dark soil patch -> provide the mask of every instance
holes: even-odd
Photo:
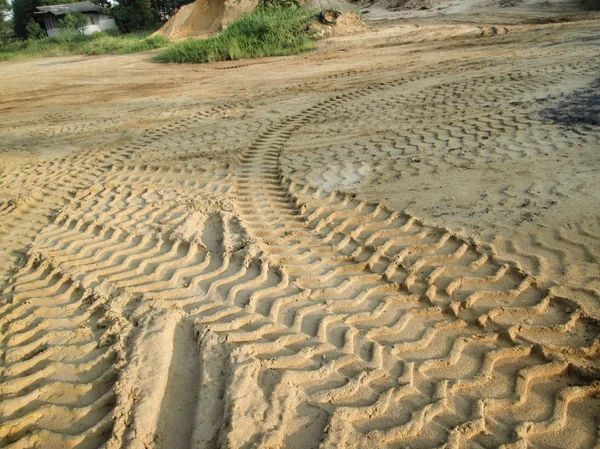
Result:
[[[567,96],[561,98],[555,106],[547,108],[541,112],[541,116],[559,125],[573,126],[580,125],[589,125],[600,126],[600,78],[598,78],[587,88],[575,91]]]

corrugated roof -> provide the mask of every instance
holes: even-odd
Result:
[[[88,1],[83,2],[46,6],[39,6],[36,8],[40,11],[35,14],[51,13],[57,16],[77,12],[81,13],[88,12],[103,12],[105,9]]]

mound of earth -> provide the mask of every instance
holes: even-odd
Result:
[[[327,25],[316,22],[310,25],[311,32],[321,37],[342,36],[346,36],[356,34],[367,30],[370,28],[361,19],[357,14],[351,13],[342,13],[337,19],[335,25]]]
[[[357,6],[345,0],[307,0],[304,2],[300,2],[302,6],[303,6],[309,9],[318,10],[335,10],[343,12],[353,12]]]
[[[250,12],[257,6],[259,0],[196,0],[195,2],[182,6],[175,15],[168,20],[154,35],[161,35],[171,40],[184,38],[194,36],[201,36],[220,31],[226,25],[245,13]]]

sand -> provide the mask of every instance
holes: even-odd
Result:
[[[175,40],[193,37],[205,37],[220,31],[230,23],[238,18],[243,14],[251,12],[258,4],[258,0],[195,0],[197,1],[184,5],[159,29],[152,36],[163,36],[170,40]]]
[[[310,32],[315,35],[321,38],[325,37],[340,36],[349,36],[363,33],[369,29],[369,26],[362,20],[358,14],[347,12],[340,14],[337,18],[335,24],[324,24],[320,22],[315,22],[310,25]]]
[[[600,317],[600,220],[598,92],[600,16],[594,13],[548,13],[542,23],[528,23],[534,13],[503,11],[386,23],[364,33],[322,41],[315,52],[303,55],[192,66],[152,64],[148,55],[50,58],[0,64],[0,112],[0,447],[13,448],[524,448],[598,448]]]

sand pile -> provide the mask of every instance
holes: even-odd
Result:
[[[171,40],[184,38],[194,36],[202,36],[220,31],[223,27],[243,14],[251,11],[258,5],[258,0],[197,0],[194,2],[183,6],[179,10],[164,26],[152,35],[161,35]]]
[[[356,5],[352,3],[345,0],[307,0],[305,1],[300,1],[301,5],[306,8],[319,11],[324,10],[334,10],[344,12],[351,12],[356,9]]]
[[[370,28],[361,19],[357,14],[351,13],[342,13],[337,19],[335,25],[327,25],[317,22],[311,24],[310,31],[314,34],[321,37],[346,36],[356,34],[367,30]]]

